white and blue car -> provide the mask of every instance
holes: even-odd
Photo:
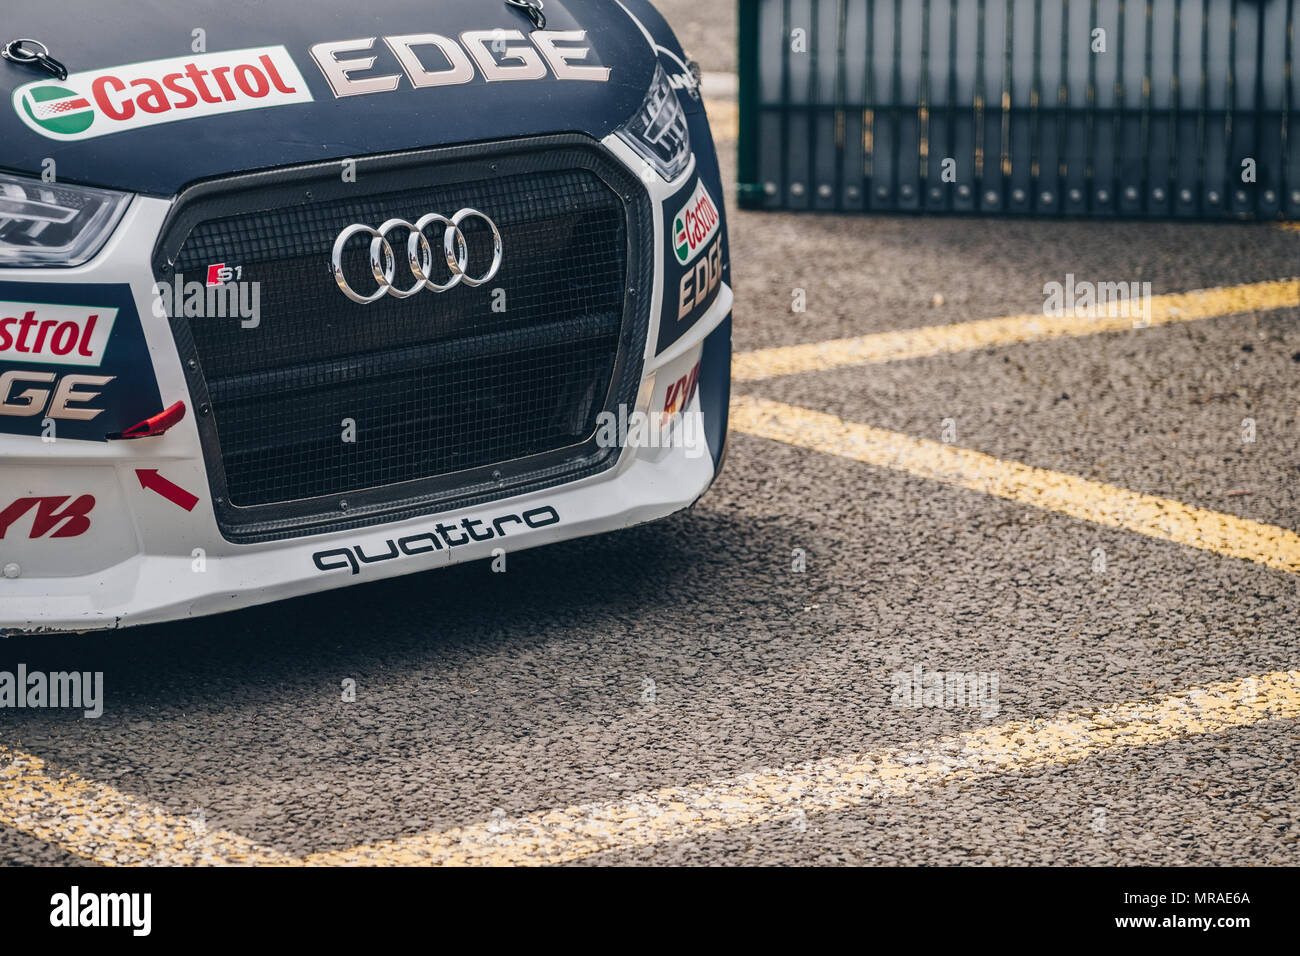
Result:
[[[720,174],[696,79],[666,23],[646,0],[389,0],[248,5],[143,0],[20,4],[1,18],[0,101],[0,633],[84,631],[186,618],[496,555],[659,519],[694,503],[713,482],[724,458],[729,390],[732,297]]]

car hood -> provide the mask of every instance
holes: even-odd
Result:
[[[226,0],[216,3],[164,0],[44,0],[23,4],[3,18],[2,44],[19,37],[38,39],[70,72],[63,82],[39,69],[0,60],[0,169],[37,174],[53,172],[58,180],[167,196],[198,180],[275,167],[422,148],[559,132],[578,132],[601,138],[623,123],[641,103],[654,71],[655,54],[637,25],[615,0],[545,0],[545,34],[537,36],[526,12],[501,0],[370,0],[360,3],[331,0]],[[486,78],[466,31],[511,31],[481,43],[499,65],[538,69],[549,62],[538,41],[567,54],[538,78]],[[426,73],[417,88],[388,38],[434,34],[455,46],[444,52],[427,39],[410,45]],[[357,40],[332,54],[337,61],[353,61],[344,81],[329,82],[318,45]],[[373,92],[359,92],[357,81],[375,80]],[[604,71],[573,72],[565,67],[607,67]],[[508,59],[519,45],[535,52]],[[552,31],[586,31],[558,37]],[[373,37],[369,50],[358,45]]]

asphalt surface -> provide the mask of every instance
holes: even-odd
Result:
[[[51,777],[73,774],[296,858],[563,807],[626,801],[646,792],[900,746],[1012,721],[1033,721],[1299,667],[1300,586],[1294,574],[804,448],[734,432],[725,473],[696,509],[650,526],[512,555],[506,575],[476,563],[185,623],[97,635],[0,641],[0,668],[104,670],[108,701],[102,719],[49,711],[0,711],[0,745],[42,758]],[[1288,529],[1300,529],[1300,312],[1293,308],[745,382],[736,391],[935,441],[952,418],[957,446]],[[936,783],[902,796],[718,830],[685,825],[675,838],[579,855],[580,864],[1300,863],[1300,723],[1284,719],[1097,753],[1081,760]],[[1300,275],[1300,234],[1268,225],[1091,223],[740,213],[729,199],[738,352],[1041,310],[1048,280],[1149,281],[1157,295]],[[999,675],[996,717],[970,707],[905,709],[891,705],[891,674],[922,668]],[[731,69],[732,4],[663,3],[706,70]],[[0,863],[81,863],[80,856],[14,827],[0,826]],[[721,143],[727,179],[734,182],[733,144]],[[1256,442],[1241,442],[1242,419],[1257,421]],[[793,289],[806,290],[807,312],[791,312]],[[343,680],[356,680],[355,703],[340,700]],[[806,572],[792,571],[793,550],[806,553]]]

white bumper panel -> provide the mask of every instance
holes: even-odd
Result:
[[[0,631],[80,631],[156,622],[215,613],[492,556],[495,548],[510,552],[627,527],[664,517],[693,504],[713,480],[714,466],[701,435],[696,443],[626,449],[614,469],[581,481],[472,508],[371,527],[252,545],[232,545],[220,536],[207,497],[202,459],[178,460],[116,455],[117,460],[0,464],[4,488],[24,493],[96,496],[93,528],[73,539],[5,539],[0,563],[17,576],[0,576]],[[731,312],[732,294],[725,286],[710,312],[693,331],[694,344],[647,374],[638,404],[641,411],[663,409],[668,388],[688,377],[701,355],[703,338]],[[137,468],[161,468],[204,495],[191,514],[178,518],[177,506],[139,485]],[[506,521],[503,535],[476,542],[459,530],[466,520],[483,534],[505,515],[519,516],[540,508],[553,508],[560,520],[534,528]],[[440,523],[465,542],[427,550],[432,534]],[[405,554],[395,544],[413,535],[421,540]],[[695,394],[685,411],[698,416],[700,398]],[[109,446],[113,450],[146,446],[148,441]],[[337,552],[366,556],[353,562]]]

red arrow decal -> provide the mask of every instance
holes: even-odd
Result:
[[[187,512],[192,510],[198,502],[199,498],[168,480],[159,475],[157,469],[137,469],[136,474],[142,488],[153,491]]]

